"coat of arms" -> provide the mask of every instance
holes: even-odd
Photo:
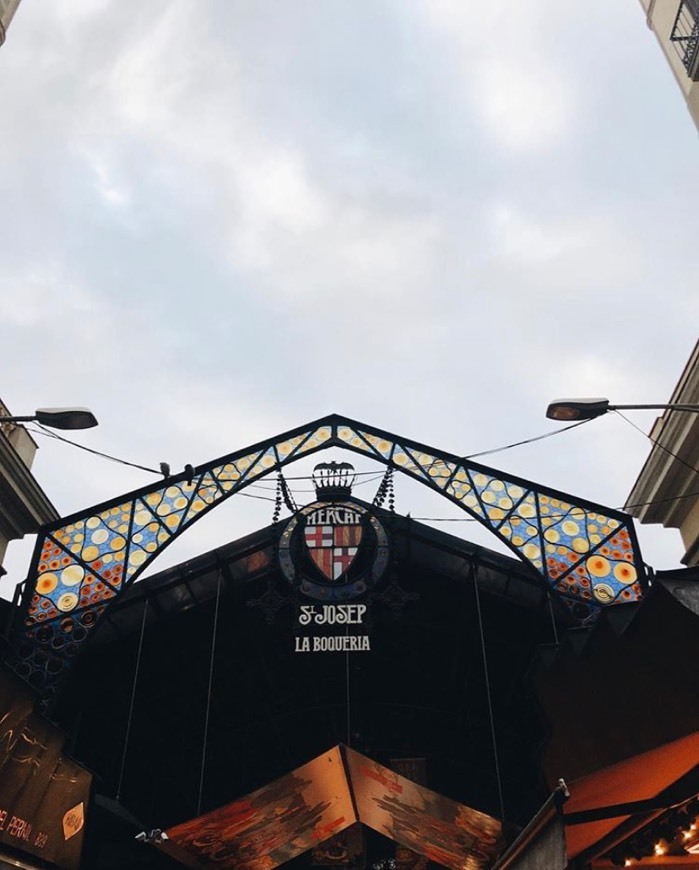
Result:
[[[383,573],[388,561],[388,537],[378,518],[368,508],[351,498],[351,488],[354,481],[354,469],[349,463],[323,463],[315,467],[313,475],[316,488],[317,501],[299,510],[282,532],[279,548],[280,567],[287,578],[299,586],[300,591],[314,598],[334,601],[351,599],[363,594]]]
[[[306,518],[306,525],[304,533],[305,542],[312,560],[325,577],[331,581],[338,581],[349,569],[357,554],[363,535],[363,528],[361,524],[361,514],[347,506],[334,506],[330,504],[318,508]]]

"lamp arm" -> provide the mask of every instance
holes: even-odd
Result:
[[[672,410],[685,411],[699,413],[699,404],[671,403],[669,404],[610,404],[607,410]]]

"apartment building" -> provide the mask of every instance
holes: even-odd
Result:
[[[648,25],[657,38],[685,98],[690,113],[699,129],[699,0],[640,0],[645,11]]]

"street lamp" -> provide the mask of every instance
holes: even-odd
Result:
[[[601,416],[610,411],[621,410],[675,410],[699,413],[699,404],[672,403],[668,404],[624,404],[612,405],[607,398],[578,398],[576,399],[558,399],[549,404],[546,414],[547,418],[559,421],[568,422],[588,420]]]
[[[90,410],[86,408],[42,408],[36,410],[33,415],[17,416],[10,416],[0,415],[0,424],[9,423],[37,422],[48,427],[66,430],[85,429],[94,427],[98,425],[98,421]]]

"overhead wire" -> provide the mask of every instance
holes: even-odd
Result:
[[[687,462],[676,453],[657,439],[653,438],[651,434],[647,433],[620,411],[615,409],[614,412],[651,442],[655,446],[682,464],[688,469],[699,474],[699,469]]]
[[[116,800],[120,802],[128,749],[137,687],[140,669],[148,608],[148,598],[146,598],[144,604],[133,679],[130,703],[123,748],[119,775],[116,793]]]
[[[681,495],[668,497],[660,499],[655,499],[644,502],[639,502],[628,504],[628,503],[622,508],[618,509],[621,510],[657,504],[661,504],[699,496],[699,491],[692,491],[694,492],[686,493]]]
[[[382,471],[377,471],[354,471],[353,473],[355,477],[364,476],[382,476],[384,472]],[[287,481],[292,480],[303,480],[305,481],[314,479],[311,474],[303,474],[305,475],[291,476],[285,475],[285,478]]]
[[[50,430],[42,424],[36,423],[37,428],[26,426],[27,430],[33,433],[58,440],[100,457],[116,463],[136,468],[160,476],[162,471],[123,459],[86,446]],[[376,479],[382,476],[383,472],[367,471],[365,472],[355,472],[355,476],[363,476]],[[312,475],[301,475],[299,476],[286,476],[286,480],[312,480]],[[295,492],[313,492],[313,490],[294,489]],[[371,481],[369,479],[355,484],[358,486]],[[263,483],[254,485],[262,487]]]
[[[680,495],[668,497],[660,499],[653,499],[649,501],[629,503],[625,505],[615,507],[609,509],[616,511],[627,511],[633,508],[684,500],[685,499],[699,496],[699,490]],[[419,521],[444,522],[479,522],[480,520],[474,517],[455,517],[451,518],[443,517],[427,517],[413,516],[412,519]],[[562,513],[552,513],[545,515],[550,519],[561,519],[569,515],[570,511]]]
[[[250,498],[272,502],[276,502],[276,499],[272,497],[253,494],[253,493],[240,492],[236,494],[244,497]]]
[[[500,808],[500,818],[505,822],[505,808],[496,729],[494,708],[491,689],[485,635],[481,608],[477,574],[474,570],[473,581],[481,647],[485,681],[486,695],[488,706],[492,748]]]
[[[209,667],[207,696],[202,748],[201,764],[197,806],[197,815],[201,814],[202,801],[204,786],[209,728],[214,670],[217,636],[221,587],[221,572],[219,571],[217,577],[217,588],[213,622],[211,648]]]
[[[56,433],[37,422],[37,428],[26,426],[28,431],[58,440],[97,456],[119,464],[139,469],[160,476],[161,471],[108,454],[86,446]],[[592,421],[583,420],[555,430],[551,430],[543,434],[487,450],[464,455],[462,461],[509,450],[519,446],[537,442],[578,427]],[[699,474],[699,469],[693,466],[666,446],[644,431],[620,411],[614,410],[618,415],[655,445],[690,470]],[[619,506],[615,510],[628,510],[633,508],[676,501],[697,496],[699,492],[693,492],[675,496]],[[479,522],[477,517],[413,517],[414,520],[432,522]],[[357,471],[354,476],[366,478],[354,486],[360,486],[381,478],[384,472],[370,471]],[[293,476],[285,476],[287,481],[308,481],[313,479],[310,474]],[[275,499],[251,493],[238,493],[244,497],[273,501]],[[271,492],[272,486],[264,483],[254,483],[249,486]],[[294,487],[290,489],[294,493],[314,492],[313,490]],[[557,515],[548,515],[555,519]]]
[[[612,508],[612,510],[619,511],[627,511],[633,508],[676,501],[699,496],[699,490],[678,496],[669,497],[661,499],[655,499],[644,502],[637,502],[623,506]],[[412,520],[426,522],[458,522],[463,523],[480,522],[480,519],[476,517],[443,517],[411,516]],[[244,497],[253,498],[274,502],[274,498],[243,492],[237,494]],[[547,518],[555,520],[564,518],[569,515],[570,511],[562,513],[547,514]]]
[[[160,471],[110,455],[86,446],[58,434],[48,429],[41,424],[37,423],[38,429],[31,427],[27,427],[28,431],[58,440],[71,445],[92,454],[123,465],[132,467],[155,474],[160,475]]]
[[[35,423],[38,428],[26,427],[31,432],[53,438],[105,459],[124,465],[140,469],[161,476],[161,471],[136,463],[131,462],[84,445],[56,433],[39,423]],[[590,421],[584,420],[559,429],[549,431],[540,435],[495,448],[465,455],[461,458],[464,460],[505,451],[513,448],[543,440],[577,427]],[[287,476],[285,480],[308,480],[312,479],[310,475],[302,475],[298,476]],[[381,474],[373,471],[355,472],[355,476],[381,476]]]
[[[590,423],[590,420],[582,420],[561,428],[549,431],[538,436],[532,437],[495,448],[465,455],[461,459],[473,459],[478,457],[506,451],[516,447],[541,441],[578,427],[586,423]]]
[[[353,484],[353,489],[371,482],[384,476],[384,471],[373,471],[371,472],[355,472],[355,476],[362,475],[366,475],[365,479]],[[269,491],[276,491],[276,483],[266,482],[261,482],[251,483],[250,486]],[[315,493],[315,488],[288,487],[294,493]],[[299,476],[294,478],[290,478],[285,475],[285,480],[300,480],[311,481],[314,479],[312,475]]]

